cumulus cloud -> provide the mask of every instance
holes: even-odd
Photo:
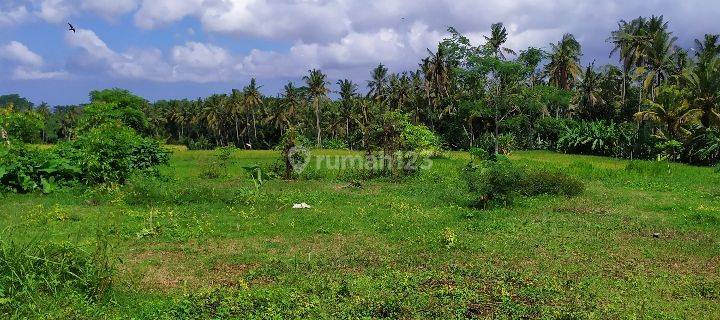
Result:
[[[81,53],[70,64],[79,72],[102,72],[116,78],[139,79],[163,82],[189,81],[196,82],[210,82],[228,80],[233,62],[233,57],[224,49],[213,45],[196,42],[189,42],[184,45],[176,46],[171,49],[169,55],[164,54],[159,48],[132,48],[124,52],[120,53],[113,50],[91,30],[78,29],[76,34],[66,34],[66,43],[72,47],[80,49]]]
[[[43,65],[43,58],[29,49],[23,44],[16,41],[12,41],[7,44],[0,47],[0,58],[14,62],[24,65],[33,66],[37,67]]]
[[[138,7],[138,0],[83,0],[80,5],[80,8],[97,14],[109,20],[113,20],[117,17],[133,11]]]
[[[0,7],[0,26],[10,26],[20,24],[28,20],[31,16],[28,10],[25,6],[19,6],[15,7],[4,8]]]
[[[429,30],[426,24],[416,22],[408,30],[402,31],[391,29],[380,29],[375,32],[363,33],[352,32],[342,38],[338,41],[324,44],[312,43],[298,43],[294,45],[285,53],[270,51],[253,50],[250,54],[242,58],[236,69],[247,76],[271,77],[276,76],[288,77],[297,76],[312,68],[321,68],[334,78],[349,76],[366,76],[370,68],[382,62],[395,71],[415,69],[420,58],[426,55],[426,49],[435,47],[444,35],[439,32]]]
[[[39,9],[36,13],[37,16],[48,22],[53,23],[57,23],[65,21],[67,17],[69,17],[72,11],[72,6],[70,2],[63,0],[42,0],[40,3]]]
[[[139,10],[136,13],[134,18],[136,25],[142,28],[149,29],[160,27],[180,20],[189,15],[196,14],[203,6],[203,0],[185,0],[181,1],[171,0],[143,0]]]
[[[448,26],[452,26],[478,44],[484,42],[483,36],[488,34],[490,24],[503,21],[508,28],[509,36],[506,46],[519,51],[531,46],[547,48],[549,43],[558,41],[566,31],[574,33],[583,46],[586,59],[606,60],[609,49],[605,40],[619,19],[631,19],[640,15],[665,14],[681,43],[689,45],[692,38],[720,28],[713,15],[720,10],[720,3],[697,0],[675,1],[592,1],[560,0],[551,2],[532,0],[502,1],[452,0],[417,0],[411,3],[405,0],[362,1],[356,0],[31,0],[23,5],[0,5],[0,25],[26,21],[34,16],[53,23],[61,22],[69,16],[98,15],[111,21],[125,14],[132,14],[135,27],[142,29],[168,29],[181,43],[161,48],[133,48],[116,51],[91,30],[78,30],[77,34],[66,34],[66,43],[82,53],[69,57],[68,65],[71,70],[91,74],[99,72],[114,77],[168,82],[179,81],[207,82],[232,80],[238,75],[278,78],[297,77],[311,68],[321,68],[332,76],[367,78],[370,68],[382,61],[394,72],[415,69],[419,60],[445,36]],[[227,49],[209,43],[185,41],[197,31],[197,38],[211,43],[219,35],[261,44],[253,46],[241,46],[244,54],[235,54]]]
[[[28,48],[28,47],[21,43],[16,41],[12,41],[4,45],[0,46],[0,59],[11,63],[10,68],[14,66],[13,79],[26,80],[47,79],[64,77],[67,73],[59,71],[43,71],[42,68],[45,63],[42,57]]]

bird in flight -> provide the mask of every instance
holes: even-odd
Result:
[[[76,31],[76,30],[72,24],[70,23],[68,23],[69,27],[69,29],[68,30],[73,32],[74,34]]]

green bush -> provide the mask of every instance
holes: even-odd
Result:
[[[45,127],[45,122],[40,114],[32,110],[24,111],[16,111],[11,108],[0,108],[0,128],[4,128],[11,139],[16,139],[26,143],[35,143],[40,142],[42,129]]]
[[[211,142],[206,138],[202,136],[196,139],[190,139],[186,141],[186,145],[189,151],[190,150],[212,150],[215,148],[215,144]]]
[[[86,133],[79,136],[76,140],[58,145],[58,152],[60,156],[78,165],[82,171],[82,179],[89,184],[103,183],[124,183],[130,175],[137,171],[150,171],[155,170],[157,165],[166,164],[169,160],[169,151],[161,147],[159,142],[152,139],[140,137],[133,129],[114,123],[102,125],[96,128],[91,129]]]
[[[499,159],[496,161],[482,161],[480,165],[470,162],[462,171],[461,176],[466,182],[470,192],[475,196],[473,206],[481,208],[486,208],[498,205],[507,205],[512,204],[514,197],[518,194],[517,184],[523,177],[523,170],[506,159]]]
[[[526,196],[547,195],[577,196],[583,193],[585,189],[584,184],[578,179],[561,172],[540,169],[538,170],[527,170],[522,181],[519,185],[520,193]]]
[[[332,138],[328,139],[322,141],[324,150],[325,149],[338,150],[346,150],[348,149],[347,142],[342,139],[336,138]]]
[[[437,135],[424,125],[414,125],[406,121],[401,136],[403,143],[403,149],[410,150],[429,156],[437,154],[441,151],[441,142]]]
[[[25,193],[40,190],[46,193],[52,192],[61,185],[70,183],[80,177],[82,171],[80,168],[67,159],[61,157],[50,150],[44,150],[36,147],[32,147],[19,143],[14,143],[10,145],[0,144],[0,191],[7,191]]]
[[[575,196],[581,194],[585,188],[581,181],[562,172],[555,172],[542,169],[530,169],[521,167],[511,162],[505,156],[498,156],[497,161],[481,161],[480,163],[472,162],[462,169],[461,176],[467,184],[469,190],[473,197],[473,206],[483,208],[511,205],[518,195],[526,196],[549,195]]]

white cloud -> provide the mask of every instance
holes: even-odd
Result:
[[[67,72],[58,71],[54,71],[48,72],[36,70],[20,66],[16,68],[13,74],[13,79],[22,80],[38,80],[53,79],[64,78],[67,76]]]
[[[118,16],[134,11],[138,5],[138,0],[82,0],[80,7],[83,9],[97,14],[107,19],[111,20]]]
[[[180,20],[189,15],[194,14],[203,7],[203,0],[185,0],[181,1],[169,0],[143,0],[139,10],[135,13],[135,24],[141,28],[150,29],[166,25]]]
[[[291,47],[287,53],[280,53],[273,51],[266,51],[254,50],[248,55],[242,58],[236,69],[247,76],[269,77],[280,76],[285,77],[298,76],[312,68],[321,68],[333,77],[345,77],[347,72],[357,75],[360,69],[360,76],[365,77],[371,68],[380,63],[388,65],[393,71],[414,70],[420,58],[426,55],[426,49],[435,47],[443,36],[438,32],[428,30],[427,25],[417,22],[408,30],[402,32],[392,29],[381,29],[376,32],[368,33],[360,33],[352,32],[336,42],[324,44],[310,43],[312,44],[299,43]]]
[[[60,71],[43,71],[42,68],[45,63],[42,57],[29,49],[28,47],[21,43],[16,41],[12,41],[7,44],[0,46],[0,59],[14,63],[13,79],[24,80],[51,79],[64,77],[67,73]]]
[[[14,8],[4,9],[0,8],[0,26],[11,26],[15,25],[20,24],[30,19],[30,14],[25,6],[18,6]]]
[[[182,46],[175,46],[172,50],[172,58],[175,63],[189,66],[200,69],[211,69],[220,67],[227,64],[231,58],[229,53],[225,49],[212,45],[205,44],[197,42],[189,42]]]
[[[40,4],[39,11],[36,12],[36,15],[46,21],[52,23],[59,23],[65,21],[70,15],[72,11],[72,5],[64,0],[43,0]]]
[[[16,41],[12,41],[7,44],[0,47],[0,58],[18,63],[24,65],[37,67],[43,65],[43,58],[29,49],[23,44]]]
[[[180,81],[203,82],[224,81],[230,78],[233,62],[233,57],[224,49],[213,45],[196,42],[189,42],[181,46],[176,46],[170,50],[169,57],[157,48],[147,48],[143,49],[135,48],[119,53],[113,50],[91,30],[78,29],[76,34],[66,34],[66,41],[70,46],[79,48],[82,52],[72,64],[81,71],[95,72],[100,71],[116,78],[139,79],[163,82],[175,82]]]

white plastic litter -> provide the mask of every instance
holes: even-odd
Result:
[[[304,203],[297,204],[293,204],[293,209],[308,209],[312,207],[306,203],[302,202]]]

